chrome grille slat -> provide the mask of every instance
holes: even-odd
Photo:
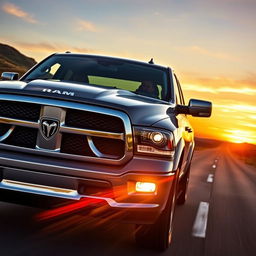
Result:
[[[16,125],[26,127],[35,128],[39,128],[39,123],[37,122],[27,121],[18,119],[3,117],[0,116],[0,123],[2,123],[12,125]]]
[[[92,152],[98,157],[102,157],[109,158],[113,157],[113,156],[106,154],[103,153],[99,151],[95,145],[91,136],[87,136],[87,141],[89,145]]]
[[[60,132],[70,133],[83,135],[94,136],[100,137],[107,138],[115,139],[124,140],[124,133],[119,133],[107,132],[94,130],[78,128],[64,126],[60,126]]]
[[[70,127],[69,127],[62,124],[60,126],[60,132],[70,133],[77,134],[93,136],[108,138],[115,139],[124,140],[124,133],[105,132],[103,131],[94,130],[78,128]],[[2,123],[12,125],[16,125],[26,127],[35,128],[39,129],[39,123],[37,122],[28,121],[17,119],[2,117],[0,117],[0,123]]]
[[[119,141],[122,141],[124,146],[124,156],[117,156],[110,154],[102,153],[96,148],[94,143],[88,143],[89,147],[95,156],[88,155],[77,155],[73,153],[64,152],[58,148],[58,150],[54,147],[49,147],[49,149],[42,147],[43,143],[40,144],[40,147],[36,146],[35,148],[26,148],[9,144],[4,144],[9,134],[6,135],[0,142],[0,148],[12,150],[19,152],[26,152],[49,156],[73,159],[92,162],[117,164],[121,164],[131,158],[133,150],[132,147],[132,133],[130,121],[127,115],[119,111],[101,107],[72,102],[50,99],[14,95],[0,94],[0,102],[8,101],[8,107],[12,103],[24,104],[38,105],[34,107],[37,109],[40,104],[41,112],[38,118],[38,121],[24,120],[26,118],[13,118],[9,116],[0,116],[0,124],[9,125],[13,127],[10,134],[14,131],[16,127],[32,128],[40,130],[40,120],[44,112],[43,109],[47,108],[55,110],[63,111],[64,120],[60,120],[59,134],[73,134],[79,136],[85,136],[86,141],[92,141],[92,138],[105,139],[107,142],[115,139],[119,146]],[[66,111],[73,112],[70,110],[79,111],[85,111],[87,116],[90,115],[90,128],[72,127],[65,124],[65,116]],[[118,127],[114,132],[95,129],[96,130],[90,129],[91,127],[93,112],[97,117],[105,116],[103,123],[106,120],[111,120],[112,117],[119,122]],[[57,137],[59,141],[58,145],[61,145],[62,136]],[[123,132],[121,132],[120,128],[123,122]],[[122,120],[121,124],[118,120]],[[96,123],[99,123],[96,118]]]

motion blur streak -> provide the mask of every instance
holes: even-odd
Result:
[[[37,219],[40,220],[45,220],[49,219],[62,215],[73,212],[77,210],[79,210],[89,206],[96,206],[94,205],[101,206],[104,202],[104,200],[99,199],[87,198],[83,198],[77,202],[73,203],[63,206],[53,209],[42,212],[43,213],[38,214]],[[96,196],[103,197],[112,197],[113,195],[112,191],[110,192],[98,195]]]
[[[40,213],[36,216],[36,219],[40,221],[51,219],[57,217],[70,213],[74,213],[75,211],[82,210],[82,209],[92,207],[91,213],[96,214],[103,211],[108,207],[104,199],[87,198],[83,198],[78,201],[73,202],[67,205],[48,210],[44,211]],[[124,202],[128,196],[127,191],[127,187],[125,186],[116,186],[114,192],[114,194],[112,190],[104,193],[99,193],[92,195],[95,196],[105,198],[115,198],[115,200]],[[168,182],[174,178],[174,176],[170,176],[165,178],[160,181],[155,181],[158,185],[162,183]],[[104,218],[104,222],[113,218],[113,217],[117,217],[112,214],[108,218]],[[149,197],[148,196],[150,195],[145,195],[145,200],[142,200],[141,203],[146,203]],[[125,214],[125,211],[121,211],[115,214],[121,215]]]
[[[38,217],[39,220],[46,220],[52,218],[68,213],[81,209],[90,205],[102,203],[103,201],[104,200],[94,199],[88,199],[84,198],[86,199],[82,199],[78,202],[68,205],[57,208],[52,210],[48,210],[39,214]]]

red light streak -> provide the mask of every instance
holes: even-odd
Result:
[[[63,206],[53,209],[47,210],[37,215],[37,218],[40,220],[45,220],[60,216],[61,215],[63,215],[69,213],[85,208],[89,206],[96,206],[98,207],[106,203],[104,199],[88,198],[83,198],[78,201],[64,206]],[[113,195],[112,190],[111,192],[100,194],[95,195],[95,196],[109,198],[113,197]]]
[[[44,211],[38,214],[36,217],[39,221],[47,220],[83,209],[91,206],[97,209],[94,209],[94,212],[103,211],[106,209],[104,208],[109,206],[108,205],[104,198],[114,198],[113,190],[109,192],[101,193],[94,194],[93,196],[97,197],[101,197],[104,199],[90,198],[83,198],[78,201],[73,202],[67,205],[63,206],[57,208]],[[125,200],[128,196],[127,186],[118,186],[120,187],[115,187],[114,194],[115,192],[115,200],[121,201],[125,201]],[[163,179],[154,181],[158,185],[162,183],[168,182],[174,178],[174,176],[170,176]],[[145,197],[145,203],[148,199],[148,197]],[[140,202],[143,203],[144,200]],[[121,214],[120,212],[117,214]]]

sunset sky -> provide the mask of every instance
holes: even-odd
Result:
[[[72,51],[117,56],[149,61],[152,56],[157,64],[168,65],[175,69],[184,90],[186,103],[191,97],[213,101],[213,113],[211,119],[190,118],[196,132],[196,136],[221,139],[236,142],[256,143],[256,0],[126,0],[24,0],[18,0],[6,1],[0,0],[0,42],[13,46],[26,55],[34,58],[39,61],[54,52]]]

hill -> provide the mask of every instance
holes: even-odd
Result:
[[[223,141],[216,140],[212,139],[208,139],[204,138],[195,137],[195,149],[198,150],[206,148],[210,148],[217,147],[224,143]]]
[[[208,148],[212,148],[220,146],[227,148],[231,152],[239,159],[248,164],[252,165],[256,167],[256,145],[245,143],[234,143],[225,141],[221,141],[212,139],[200,138],[196,137],[195,140],[195,150],[203,150]]]
[[[245,143],[237,144],[233,143],[229,143],[229,147],[232,152],[232,153],[236,154],[236,156],[244,161],[245,163],[250,164],[256,166],[256,145]]]
[[[28,57],[24,55],[14,48],[8,45],[0,43],[0,75],[1,73],[6,71],[13,72],[17,72],[21,75],[22,75],[29,69],[34,65],[36,64],[36,61],[32,58]]]

